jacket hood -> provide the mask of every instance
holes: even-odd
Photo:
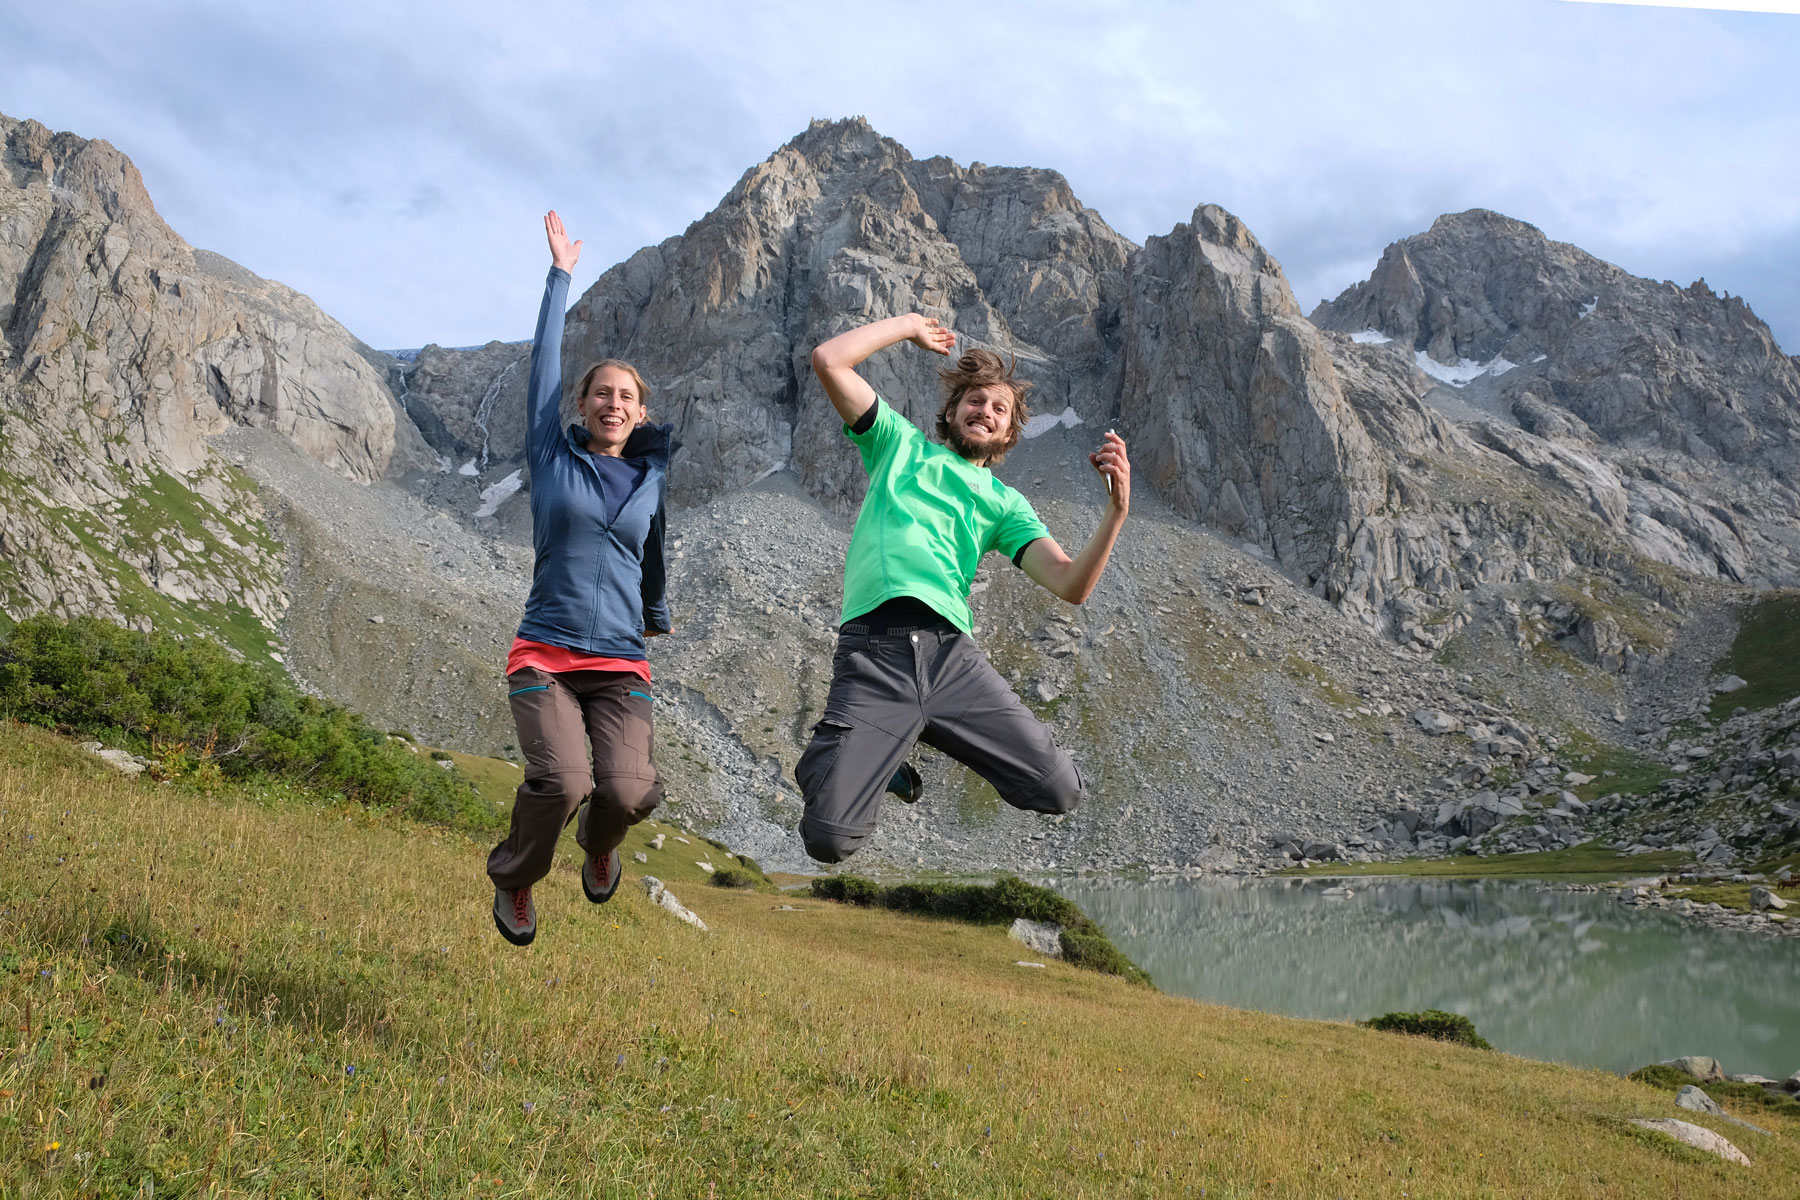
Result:
[[[629,434],[621,454],[628,458],[650,458],[666,464],[671,450],[672,424],[646,424],[637,427]],[[583,424],[575,423],[567,427],[570,442],[585,450],[591,439],[590,431]]]

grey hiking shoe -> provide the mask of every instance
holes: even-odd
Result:
[[[496,887],[493,914],[496,926],[503,937],[514,946],[530,945],[536,935],[535,907],[531,897],[530,886],[512,891]]]
[[[902,802],[910,804],[916,802],[923,793],[922,777],[910,763],[904,762],[896,770],[886,786],[886,791],[898,797]]]
[[[584,893],[589,901],[596,904],[604,903],[612,898],[622,877],[622,863],[616,847],[603,856],[584,855],[581,878]]]

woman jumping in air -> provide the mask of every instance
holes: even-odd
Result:
[[[533,342],[527,400],[527,440],[535,555],[532,589],[507,664],[509,702],[526,764],[506,839],[489,854],[487,871],[495,886],[493,917],[502,936],[515,945],[529,944],[537,932],[532,887],[549,873],[560,832],[579,808],[576,837],[585,854],[580,878],[588,900],[600,904],[612,898],[622,872],[618,848],[628,827],[644,819],[662,799],[662,782],[652,759],[652,698],[645,639],[672,629],[665,598],[664,508],[671,427],[648,424],[648,387],[634,367],[610,358],[588,367],[577,392],[580,423],[560,428],[561,352],[567,289],[583,243],[570,242],[554,210],[544,217],[552,261]]]

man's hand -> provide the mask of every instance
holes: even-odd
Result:
[[[956,344],[956,336],[954,332],[942,326],[936,318],[931,318],[918,314],[911,314],[916,327],[907,339],[924,349],[948,356]]]
[[[1100,450],[1090,455],[1090,461],[1098,472],[1107,482],[1109,493],[1109,505],[1122,516],[1129,512],[1130,468],[1126,444],[1117,434],[1110,430],[1105,435]]]
[[[1093,466],[1109,485],[1108,505],[1096,530],[1078,554],[1071,558],[1052,537],[1041,537],[1028,544],[1020,559],[1020,566],[1032,580],[1067,602],[1081,604],[1091,595],[1100,578],[1127,517],[1130,492],[1130,467],[1124,440],[1109,429],[1099,450],[1089,456]]]
[[[552,210],[544,218],[545,229],[552,257],[553,266],[571,273],[578,260],[583,241],[578,240],[571,243],[567,236],[562,222],[556,211]]]

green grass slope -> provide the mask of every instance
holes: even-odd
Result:
[[[646,903],[631,859],[619,897],[600,909],[584,902],[570,855],[539,890],[539,942],[524,951],[503,944],[491,926],[482,841],[353,806],[279,804],[120,777],[48,732],[0,723],[0,1018],[0,1195],[19,1196],[1042,1197],[1458,1196],[1709,1197],[1791,1194],[1800,1170],[1800,1123],[1779,1113],[1743,1110],[1774,1137],[1674,1109],[1667,1093],[1642,1083],[1399,1035],[1204,1006],[1058,963],[1031,971],[1001,930],[700,884],[703,843],[668,840],[654,868],[712,927],[703,935]],[[1627,1117],[1680,1116],[1719,1129],[1755,1160],[1740,1168],[1632,1130]]]
[[[1800,591],[1774,591],[1760,596],[1748,607],[1731,649],[1718,666],[1719,674],[1737,674],[1748,686],[1734,693],[1723,693],[1715,697],[1710,710],[1715,717],[1727,717],[1737,708],[1764,709],[1800,694]]]

